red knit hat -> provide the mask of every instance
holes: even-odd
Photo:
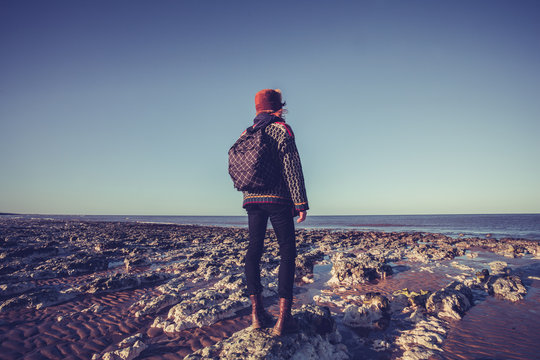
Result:
[[[283,106],[281,94],[281,90],[277,89],[265,89],[256,93],[255,98],[255,102],[256,112],[258,113],[265,110],[277,111],[281,109]]]

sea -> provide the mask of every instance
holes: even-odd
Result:
[[[536,241],[540,240],[540,214],[487,214],[425,215],[365,215],[313,216],[309,215],[303,223],[297,224],[297,228],[310,229],[354,230],[392,232],[422,232],[437,233],[453,237],[484,237],[489,236],[497,239],[506,238],[518,238]],[[48,219],[63,220],[100,221],[173,224],[236,227],[247,227],[247,216],[179,216],[135,215],[26,215],[1,215],[0,218]]]

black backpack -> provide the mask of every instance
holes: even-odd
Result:
[[[268,136],[265,132],[265,127],[253,128],[253,125],[245,131],[229,150],[229,164],[228,169],[235,188],[240,191],[256,191],[272,188],[277,182],[279,172],[277,162],[273,156]]]

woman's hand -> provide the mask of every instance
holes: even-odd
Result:
[[[299,218],[297,219],[297,223],[301,223],[302,222],[306,219],[307,213],[307,211],[300,211],[299,214]]]

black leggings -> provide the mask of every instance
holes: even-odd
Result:
[[[270,204],[252,204],[245,206],[248,214],[249,234],[249,244],[247,253],[245,259],[245,271],[248,293],[251,295],[260,294],[262,290],[260,278],[260,262],[264,249],[264,240],[267,226],[268,218],[270,218],[279,246],[280,259],[278,293],[279,297],[292,300],[292,295],[295,272],[295,262],[296,254],[295,233],[292,209],[290,205]]]

